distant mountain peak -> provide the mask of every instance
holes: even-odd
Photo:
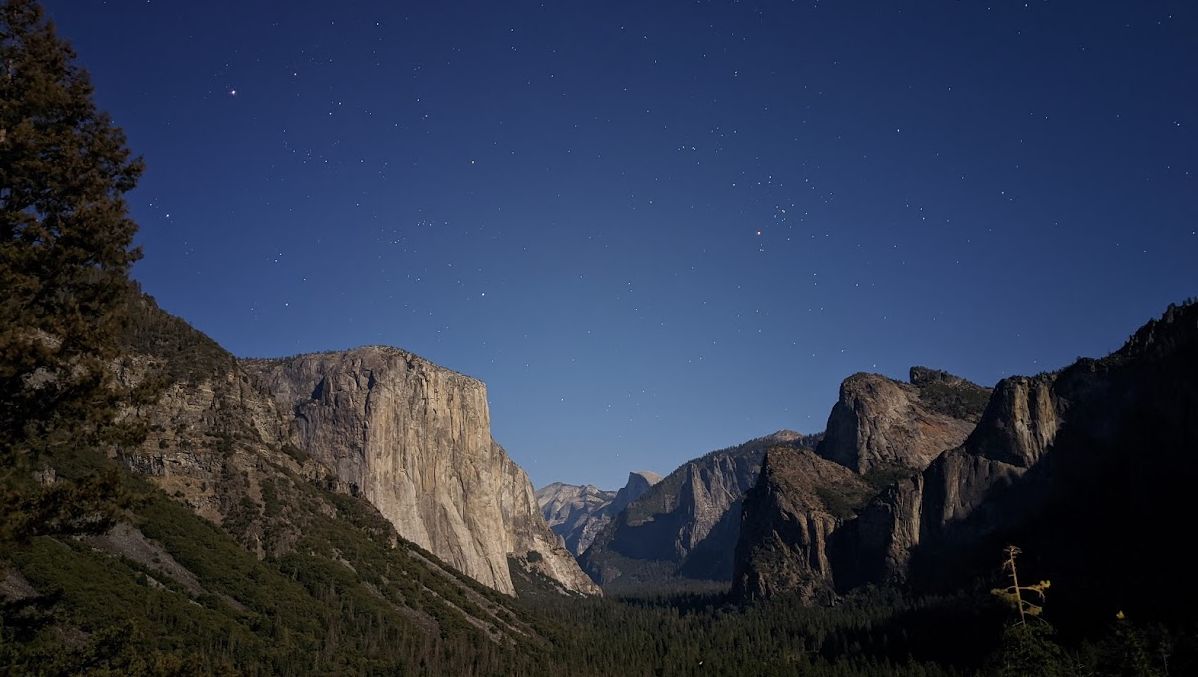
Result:
[[[779,446],[799,446],[819,436],[806,436],[791,430],[781,430],[737,445],[713,451],[687,461],[638,495],[632,493],[613,502],[611,518],[595,536],[592,546],[579,557],[585,570],[598,583],[625,589],[652,587],[671,580],[731,580],[732,554],[739,533],[741,497],[756,480],[762,457],[769,448]],[[637,473],[630,473],[630,480],[641,479]]]
[[[635,478],[639,478],[649,483],[650,485],[655,484],[661,480],[662,476],[652,471],[644,470],[632,471],[629,474],[628,483],[630,484],[635,481]]]

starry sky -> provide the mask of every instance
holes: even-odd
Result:
[[[145,255],[134,271],[147,293],[240,356],[275,356],[380,343],[400,346],[488,383],[494,434],[538,486],[557,480],[618,488],[631,468],[668,472],[688,458],[782,428],[821,431],[844,376],[863,370],[903,378],[913,363],[944,368],[989,386],[1006,375],[1043,371],[1113,350],[1143,322],[1198,291],[1198,10],[1193,2],[1136,1],[922,2],[145,2],[50,0],[46,9],[93,76],[98,103],[122,126],[149,169],[129,200]]]

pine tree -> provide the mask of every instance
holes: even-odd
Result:
[[[1006,602],[1018,612],[1018,620],[1005,627],[999,652],[992,660],[997,674],[1023,677],[1033,675],[1044,677],[1069,674],[1065,654],[1054,640],[1054,629],[1041,617],[1046,590],[1051,586],[1049,580],[1030,585],[1020,585],[1016,559],[1022,551],[1013,544],[1004,548],[1003,570],[1010,578],[1011,586],[992,590],[993,594]],[[1038,598],[1041,604],[1036,604],[1028,599],[1028,595]]]
[[[128,289],[128,269],[141,253],[131,246],[136,227],[127,212],[123,195],[133,188],[142,171],[142,160],[131,158],[123,132],[92,102],[92,87],[86,73],[74,63],[75,55],[32,0],[6,0],[0,10],[0,290],[0,459],[15,462],[14,455],[52,452],[55,446],[95,443],[114,413],[113,390],[107,383],[117,348],[118,315]]]
[[[5,0],[0,7],[0,516],[0,539],[42,533],[52,523],[65,530],[103,528],[115,498],[113,477],[93,477],[97,462],[63,482],[50,468],[63,469],[55,459],[85,453],[102,460],[94,451],[112,443],[125,428],[114,424],[121,394],[112,377],[121,315],[132,286],[127,271],[141,253],[131,245],[136,227],[128,215],[123,195],[134,187],[144,165],[130,155],[123,132],[93,104],[90,80],[33,0]],[[53,485],[41,490],[32,485],[35,472],[40,484]]]
[[[1004,588],[991,590],[992,594],[1002,599],[1016,609],[1019,615],[1018,624],[1024,625],[1029,617],[1039,617],[1043,610],[1042,606],[1032,602],[1026,595],[1036,596],[1042,604],[1045,597],[1045,591],[1051,587],[1051,582],[1043,581],[1030,585],[1021,585],[1019,580],[1016,559],[1022,552],[1019,548],[1013,545],[1009,545],[1004,550],[1005,558],[1003,562],[1003,569],[1011,579],[1012,584]]]

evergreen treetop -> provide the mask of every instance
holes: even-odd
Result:
[[[144,167],[139,158],[132,158],[122,131],[92,101],[92,87],[86,72],[76,64],[74,51],[58,36],[36,1],[6,0],[0,7],[0,324],[0,460],[6,466],[19,456],[51,452],[58,446],[95,443],[116,410],[108,375],[117,352],[115,339],[119,312],[129,285],[128,270],[141,253],[131,245],[137,227],[128,215],[123,195],[134,187]]]

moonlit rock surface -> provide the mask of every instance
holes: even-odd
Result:
[[[769,449],[757,484],[745,495],[741,530],[734,563],[733,595],[740,599],[757,599],[790,592],[809,603],[828,602],[842,589],[855,583],[899,579],[905,573],[909,550],[918,539],[921,497],[915,487],[924,481],[920,473],[931,465],[955,472],[986,472],[960,462],[954,451],[967,439],[981,417],[991,391],[943,371],[914,366],[908,384],[876,374],[857,373],[844,380],[817,452],[780,448]],[[979,498],[970,495],[950,497],[966,510]],[[875,499],[887,485],[894,485],[884,505]],[[863,565],[861,553],[868,551],[871,559]]]
[[[348,351],[311,354],[282,359],[245,361],[246,367],[257,375],[283,408],[294,413],[291,427],[301,449],[333,469],[339,479],[376,506],[401,534],[485,585],[514,595],[507,556],[523,559],[570,591],[589,593],[598,592],[543,521],[528,476],[491,437],[485,384],[396,348],[372,346]]]
[[[903,383],[877,374],[859,373],[845,379],[841,386],[838,400],[829,416],[825,436],[819,447],[820,455],[858,472],[897,466],[920,470],[928,466],[940,453],[960,445],[974,428],[989,390],[945,373],[917,367],[911,370],[912,383]],[[948,406],[966,398],[971,406]]]
[[[851,453],[821,453],[851,472],[830,472],[809,455],[770,450],[758,484],[745,498],[734,593],[742,600],[794,592],[807,602],[819,602],[866,584],[901,584],[918,591],[963,585],[994,566],[995,555],[1005,543],[1015,542],[1036,555],[1042,572],[1066,572],[1079,585],[1108,590],[1138,575],[1137,596],[1154,581],[1169,581],[1155,592],[1172,605],[1172,583],[1187,576],[1186,541],[1175,538],[1177,526],[1192,516],[1194,503],[1187,492],[1198,473],[1192,452],[1198,442],[1198,430],[1193,423],[1198,397],[1193,378],[1198,360],[1198,303],[1170,306],[1163,316],[1139,329],[1121,349],[1102,359],[1081,358],[1060,371],[1006,378],[995,386],[979,410],[980,389],[945,373],[913,369],[911,386],[920,391],[918,404],[911,399],[913,389],[877,376],[849,378],[829,425],[844,413],[859,444],[836,447]],[[879,459],[919,459],[927,455],[908,445],[906,455],[882,453],[921,438],[940,446],[957,425],[933,434],[909,435],[928,409],[977,424],[959,444],[938,454],[924,469],[910,462],[891,465],[887,473],[853,472]],[[1111,538],[1118,538],[1124,559],[1107,562]]]
[[[626,507],[661,480],[661,475],[648,471],[631,471],[626,485],[617,492],[605,491],[591,485],[573,485],[556,482],[546,486],[536,492],[541,511],[549,527],[563,539],[568,550],[575,555],[580,555],[591,545],[599,531]]]

